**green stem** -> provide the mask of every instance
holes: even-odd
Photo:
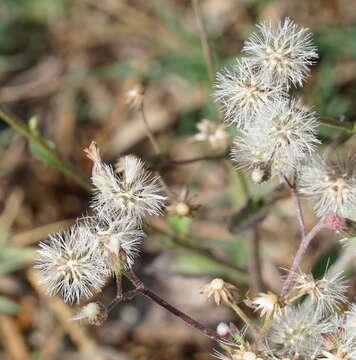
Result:
[[[319,118],[319,120],[322,124],[327,126],[341,129],[352,133],[356,131],[356,125],[350,122],[343,122],[336,120],[328,118]]]
[[[229,305],[235,312],[245,323],[251,330],[255,338],[257,338],[260,336],[260,332],[258,328],[257,328],[243,311],[236,303],[230,302]]]
[[[37,134],[30,129],[26,124],[8,111],[0,107],[0,118],[17,132],[27,138],[31,142],[36,145],[38,149],[55,163],[58,170],[64,174],[72,179],[88,192],[91,192],[91,186],[88,180],[73,167],[68,161],[64,159],[53,149],[48,145],[46,141],[37,136]]]

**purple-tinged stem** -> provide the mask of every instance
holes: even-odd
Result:
[[[280,296],[284,297],[287,293],[291,284],[293,275],[296,272],[300,265],[304,255],[311,241],[316,235],[320,230],[327,226],[322,218],[311,230],[307,235],[302,237],[298,250],[294,258],[292,266],[289,271],[288,275],[283,285]]]

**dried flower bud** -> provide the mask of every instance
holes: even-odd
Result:
[[[190,196],[189,192],[186,188],[182,190],[178,196],[178,198],[177,202],[172,204],[167,207],[167,211],[171,214],[176,216],[187,217],[192,217],[195,211],[199,209],[201,205],[193,203],[194,196]]]
[[[233,291],[234,292],[238,291],[237,290],[237,289],[234,285],[230,284],[219,278],[216,278],[206,285],[202,287],[201,292],[202,293],[206,294],[208,298],[212,297],[213,295],[214,299],[214,300],[217,305],[220,305],[222,300],[227,303],[231,303],[234,299]]]
[[[230,146],[231,138],[224,125],[218,124],[214,122],[207,119],[202,119],[197,125],[199,132],[193,136],[193,140],[198,141],[205,141],[209,142],[213,149],[221,149],[225,150]]]
[[[85,320],[91,325],[97,326],[101,326],[106,320],[108,316],[108,313],[106,307],[100,302],[92,302],[88,304],[84,306],[83,306],[79,313],[78,313],[70,319],[73,320]]]
[[[278,296],[269,291],[268,293],[261,293],[255,298],[249,301],[248,299],[246,302],[248,306],[254,307],[256,311],[260,311],[260,317],[266,316],[269,317],[275,314],[281,314],[281,309],[283,305]]]
[[[142,104],[144,97],[145,89],[141,84],[137,84],[129,90],[126,94],[126,103],[128,104],[134,108],[139,108]]]
[[[222,337],[229,337],[231,335],[231,331],[229,326],[225,323],[224,322],[220,322],[218,325],[216,330],[218,335]]]

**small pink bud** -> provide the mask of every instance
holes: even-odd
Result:
[[[346,226],[345,219],[335,214],[331,214],[333,215],[329,215],[326,219],[326,222],[327,224],[330,228],[331,229],[337,232],[341,232],[346,229],[345,228]]]
[[[356,222],[350,219],[344,218],[339,216],[335,214],[331,215],[330,215],[326,218],[326,222],[329,227],[329,228],[342,235],[346,237],[354,237],[356,234]]]
[[[217,328],[217,332],[219,336],[223,337],[227,337],[231,335],[231,332],[230,328],[226,323],[222,322],[218,324]]]

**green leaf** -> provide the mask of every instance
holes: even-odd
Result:
[[[12,314],[16,314],[18,310],[19,306],[16,303],[9,299],[3,296],[0,296],[0,313]]]
[[[168,221],[174,231],[178,234],[184,237],[186,237],[190,232],[191,227],[192,219],[188,217],[172,216],[168,216]]]

